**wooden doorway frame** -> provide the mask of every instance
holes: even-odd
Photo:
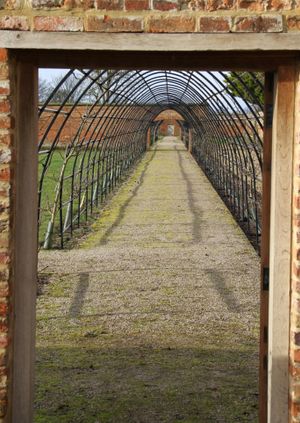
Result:
[[[29,49],[30,42],[26,38],[20,46],[19,39],[14,43],[7,32],[5,47],[9,47],[12,75],[15,85],[12,95],[16,124],[15,132],[17,155],[16,180],[15,186],[16,198],[14,237],[15,252],[14,269],[14,294],[13,365],[11,399],[11,415],[8,419],[14,423],[31,423],[33,413],[33,387],[35,336],[35,307],[37,267],[37,218],[37,166],[35,157],[37,153],[37,67],[77,67],[110,68],[226,70],[262,70],[275,76],[274,85],[267,95],[269,100],[274,97],[274,112],[270,111],[273,101],[269,101],[265,124],[265,152],[267,159],[264,164],[264,214],[262,265],[261,306],[260,423],[280,423],[288,421],[288,391],[289,387],[288,364],[290,321],[290,279],[291,259],[293,156],[295,109],[295,85],[296,69],[299,53],[295,51],[287,51],[285,39],[282,51],[258,50],[241,51],[239,42],[235,49],[224,52],[221,44],[226,45],[222,36],[212,51],[190,51],[190,40],[184,48],[166,52],[161,47],[157,50],[158,36],[147,38],[148,51],[137,49],[136,44],[127,44],[127,50],[107,49],[105,38],[90,50],[85,50],[87,44],[79,46],[72,34],[60,34],[59,50],[53,50],[53,43],[48,39],[35,44],[36,49]],[[270,279],[270,290],[266,290],[267,272]],[[190,36],[177,34],[177,41]],[[161,35],[165,46],[169,45],[165,35]],[[120,34],[121,43],[124,47],[124,34]],[[139,34],[139,44],[144,34]],[[266,373],[269,381],[267,386]]]

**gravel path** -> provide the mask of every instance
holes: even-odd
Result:
[[[39,265],[43,272],[42,277],[49,282],[38,299],[37,314],[37,373],[36,422],[147,423],[174,422],[197,423],[226,423],[257,422],[257,402],[259,287],[259,261],[257,255],[204,175],[180,141],[173,137],[165,137],[153,151],[148,152],[129,179],[110,200],[89,236],[75,250],[41,252]]]

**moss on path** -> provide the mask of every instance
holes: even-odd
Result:
[[[36,422],[147,423],[237,423],[257,421],[258,387],[258,313],[259,263],[255,252],[206,178],[180,142],[173,138],[165,138],[154,151],[150,151],[138,165],[135,172],[113,197],[96,223],[93,231],[77,250],[41,252],[40,266],[48,276],[48,283],[38,300],[37,323],[37,355]]]

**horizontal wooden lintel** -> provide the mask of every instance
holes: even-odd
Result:
[[[82,50],[141,51],[201,51],[205,52],[214,51],[300,51],[300,33],[236,33],[216,34],[198,33],[168,34],[130,33],[104,33],[60,32],[41,32],[11,31],[0,31],[0,43],[1,47],[17,49],[48,49],[71,50]]]

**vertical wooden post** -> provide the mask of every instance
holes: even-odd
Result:
[[[14,318],[13,353],[12,417],[12,423],[31,423],[33,419],[33,394],[35,347],[35,326],[36,314],[35,310],[37,283],[37,186],[38,168],[37,157],[38,135],[38,119],[37,115],[38,81],[37,70],[31,63],[18,63],[16,79],[16,106],[15,110],[16,120],[16,156],[15,215],[15,251],[13,296]]]
[[[290,332],[290,390],[289,394],[290,400],[290,421],[296,421],[300,419],[299,398],[299,343],[300,325],[299,294],[300,272],[300,241],[299,237],[300,231],[300,157],[300,62],[298,60],[296,74],[295,99],[295,119],[294,142],[294,155],[293,178],[293,219],[292,254],[291,277],[291,297]]]
[[[289,416],[288,396],[289,392],[289,339],[290,317],[290,280],[291,258],[292,206],[293,156],[294,123],[296,67],[292,65],[278,67],[275,88],[275,101],[273,131],[272,155],[271,194],[270,237],[270,278],[269,301],[269,334],[268,373],[268,423],[279,423],[288,422]]]
[[[150,150],[151,146],[151,128],[149,127],[147,131],[147,148],[145,149]]]
[[[270,225],[270,204],[271,182],[271,162],[272,140],[273,112],[274,73],[265,73],[264,104],[264,124],[263,147],[263,161],[262,176],[263,180],[262,195],[262,223],[261,246],[260,252],[261,254],[261,277],[260,300],[260,351],[259,374],[259,423],[267,423],[267,390],[268,368],[267,364],[268,356],[268,312],[269,290],[268,284],[269,272]]]
[[[191,153],[192,153],[192,132],[190,128],[188,131],[188,152]]]

